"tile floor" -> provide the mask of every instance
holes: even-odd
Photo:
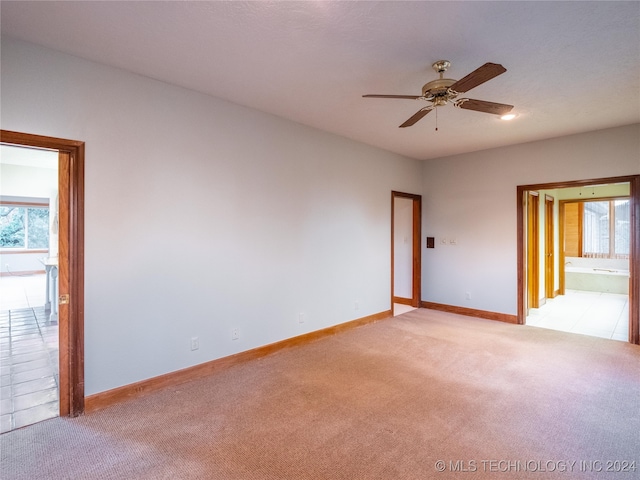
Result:
[[[567,290],[565,294],[550,300],[539,309],[532,309],[526,320],[527,325],[623,341],[628,341],[629,308],[628,295],[592,292],[573,290]]]
[[[31,275],[23,277],[0,277],[0,433],[31,424],[57,416],[59,412],[58,379],[58,325],[49,321],[49,316],[44,309],[45,275]]]
[[[402,304],[394,303],[393,306],[393,316],[397,316],[408,312],[416,309],[417,308],[411,306]]]

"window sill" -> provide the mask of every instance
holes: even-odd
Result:
[[[49,250],[47,249],[0,249],[0,255],[17,254],[48,254]]]

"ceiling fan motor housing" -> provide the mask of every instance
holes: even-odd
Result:
[[[456,94],[449,90],[449,87],[455,83],[457,80],[442,78],[427,82],[422,88],[422,93],[425,98],[429,100],[433,98],[444,97],[448,100],[455,98]]]
[[[422,88],[422,93],[424,99],[432,102],[436,107],[445,105],[448,101],[453,99],[457,96],[457,92],[453,92],[448,88],[456,82],[456,80],[443,78],[443,74],[451,65],[448,60],[440,60],[432,64],[432,68],[438,73],[440,78],[426,83]]]

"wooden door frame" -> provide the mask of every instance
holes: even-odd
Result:
[[[554,216],[555,200],[552,196],[545,194],[544,201],[545,199],[545,296],[547,299],[556,297],[555,280],[555,266],[556,262],[555,247],[555,239]]]
[[[527,292],[527,313],[529,308],[539,308],[540,304],[539,277],[540,273],[539,268],[539,193],[535,191],[526,191],[527,199],[527,240],[526,244],[527,258],[526,270],[527,274],[527,280],[526,284]]]
[[[548,190],[560,188],[589,186],[616,183],[630,183],[630,230],[631,234],[630,243],[629,331],[629,343],[640,345],[640,195],[640,175],[627,176],[549,183],[545,184],[525,185],[517,186],[517,311],[517,324],[524,324],[526,319],[525,284],[524,280],[526,251],[524,227],[524,196],[526,192],[536,190]]]
[[[565,206],[567,202],[562,199],[559,203],[559,216],[558,220],[559,232],[559,249],[558,253],[559,273],[559,284],[558,295],[565,295],[565,228],[566,218],[565,220],[566,211]]]
[[[60,416],[78,416],[84,412],[84,142],[4,130],[0,130],[0,143],[20,146],[53,149],[59,152],[58,186],[60,207],[59,212],[59,237],[60,245],[58,270],[59,294],[70,294],[69,303],[59,306],[59,376]],[[67,232],[67,238],[63,238],[63,232]]]
[[[421,240],[422,196],[403,192],[392,191],[391,200],[391,308],[393,311],[394,297],[394,278],[395,274],[394,265],[394,212],[395,198],[406,198],[412,200],[412,274],[412,291],[411,306],[416,308],[420,307],[421,287]]]

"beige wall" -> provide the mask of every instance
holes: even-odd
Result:
[[[422,300],[509,314],[517,314],[517,259],[516,190],[518,185],[539,184],[640,174],[640,124],[621,127],[426,161],[423,165],[424,188],[423,193],[423,232],[425,236],[457,237],[457,246],[443,246],[436,240],[436,248],[423,250],[423,281]],[[466,291],[472,295],[470,299],[465,298]]]
[[[421,163],[215,98],[15,40],[2,39],[2,127],[6,129],[85,141],[85,386],[89,395],[288,338],[391,309],[391,192],[421,193]],[[194,336],[199,337],[199,351],[189,349]],[[239,329],[241,338],[232,340],[231,329]]]

